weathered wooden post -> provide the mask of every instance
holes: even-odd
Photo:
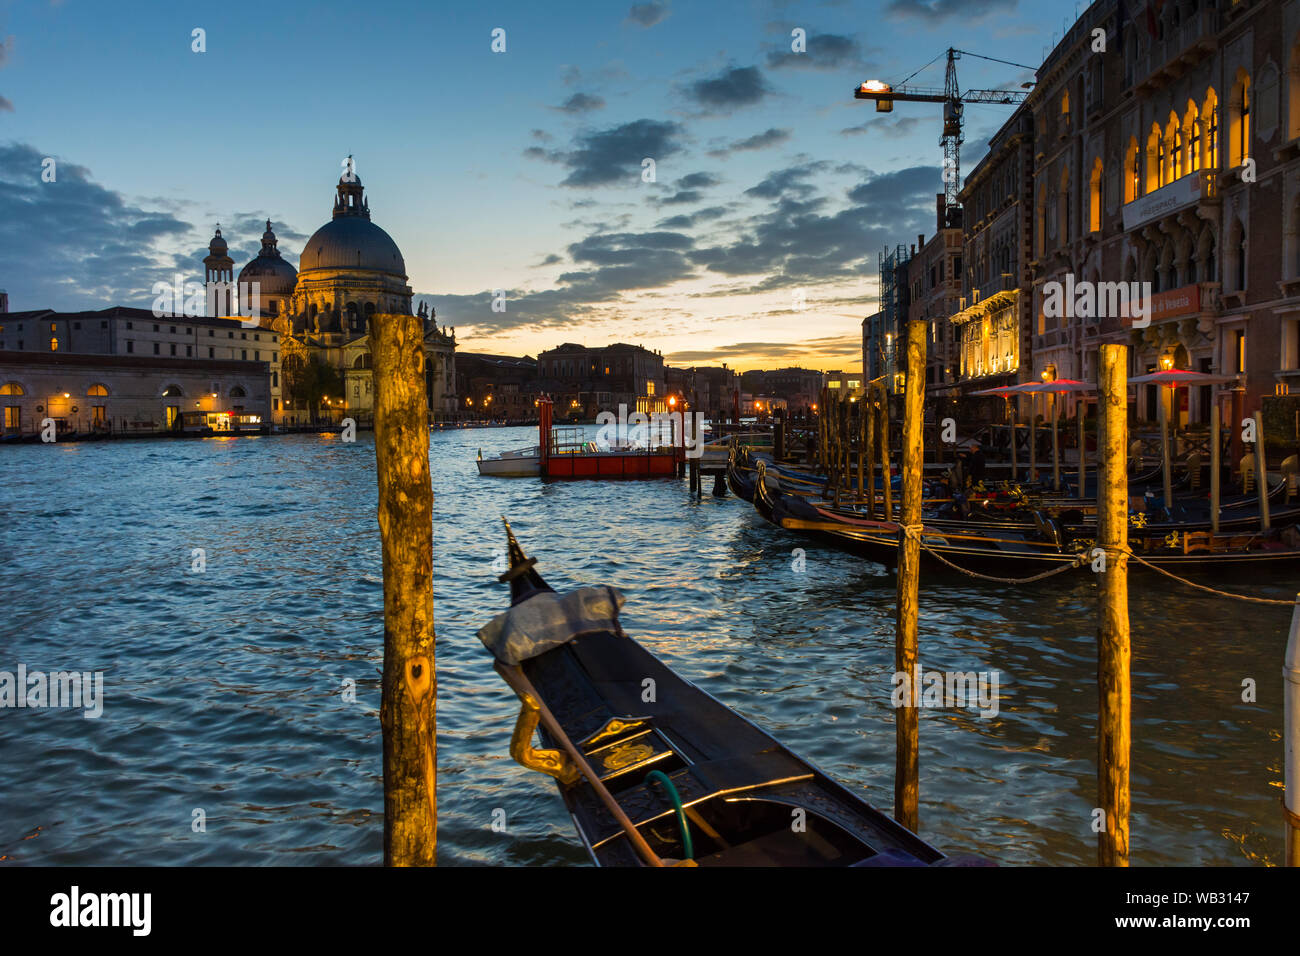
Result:
[[[875,386],[868,381],[865,398],[866,404],[863,411],[866,418],[863,426],[865,445],[864,455],[866,463],[866,489],[868,517],[874,517],[876,513],[875,486],[875,461],[873,457],[873,447],[876,428],[875,393]]]
[[[867,434],[867,417],[869,409],[869,404],[866,391],[857,403],[858,416],[857,421],[857,458],[856,462],[857,470],[857,494],[860,500],[866,494],[865,473],[865,457],[868,449]]]
[[[1267,532],[1270,527],[1270,518],[1266,466],[1266,454],[1264,438],[1262,411],[1258,411],[1254,414],[1255,432],[1255,465],[1257,490],[1260,506],[1260,512],[1261,530]]]
[[[1168,406],[1172,390],[1161,385],[1160,390],[1159,414],[1161,434],[1164,507],[1172,520],[1172,483],[1169,432],[1169,413]]]
[[[381,533],[385,616],[381,714],[385,808],[384,831],[384,863],[391,866],[434,865],[436,861],[436,682],[432,588],[432,509],[423,322],[417,315],[382,314],[372,317],[371,330],[375,403],[374,421],[378,492],[378,521]]]
[[[889,400],[887,388],[882,384],[880,390],[880,407],[879,416],[880,438],[880,458],[882,474],[883,504],[883,518],[888,521],[893,519],[892,487],[890,465],[891,452],[890,447],[890,429],[888,404]]]
[[[915,699],[917,689],[920,542],[922,495],[923,449],[922,437],[925,375],[926,321],[916,320],[907,323],[905,392],[901,455],[901,490],[897,585],[897,606],[895,655],[896,671],[909,689],[902,707],[896,708],[896,759],[894,809],[897,821],[914,832],[919,829],[919,701]]]
[[[1019,480],[1017,456],[1017,400],[1007,397],[1010,425],[1011,479],[1013,483]]]
[[[1059,429],[1059,415],[1058,402],[1056,393],[1051,393],[1048,397],[1050,402],[1052,435],[1053,473],[1053,487],[1056,492],[1060,491]]]
[[[1036,393],[1028,393],[1030,409],[1030,424],[1029,433],[1030,447],[1029,482],[1037,482],[1037,422]]]
[[[1283,668],[1284,718],[1284,789],[1283,797],[1285,865],[1289,867],[1300,867],[1300,594],[1297,594]]]
[[[1127,479],[1127,346],[1101,345],[1098,387],[1098,546],[1104,550],[1106,564],[1099,576],[1098,683],[1099,697],[1098,744],[1098,806],[1103,814],[1098,840],[1099,866],[1127,866],[1129,854],[1130,766],[1131,736],[1130,638],[1127,579],[1128,484]]]
[[[1217,535],[1219,531],[1220,517],[1221,475],[1221,460],[1220,411],[1219,404],[1215,401],[1212,411],[1210,424],[1211,466],[1210,482],[1211,490],[1211,524],[1212,534]]]
[[[1081,499],[1085,497],[1086,467],[1086,436],[1082,402],[1076,402],[1077,435],[1078,451],[1078,487],[1077,496]]]

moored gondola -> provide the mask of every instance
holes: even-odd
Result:
[[[560,596],[542,580],[507,526],[510,569],[500,577],[511,586],[511,607],[478,632],[496,659],[495,668],[522,700],[510,752],[521,764],[554,777],[580,837],[594,863],[603,866],[717,865],[722,866],[918,866],[976,862],[949,858],[781,745],[777,740],[675,673],[623,632],[617,616],[624,598],[614,587],[581,588]],[[533,748],[534,731],[540,734],[542,749]]]

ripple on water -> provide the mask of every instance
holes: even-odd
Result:
[[[0,666],[105,671],[105,710],[99,721],[70,712],[0,710],[0,754],[25,772],[0,779],[0,853],[19,863],[265,864],[357,865],[379,862],[382,836],[381,736],[378,721],[383,624],[373,445],[364,434],[355,445],[310,435],[228,442],[128,442],[0,449],[8,520],[0,530],[0,550],[21,573],[1,583]],[[892,805],[893,577],[882,569],[768,525],[735,498],[689,501],[683,482],[556,484],[478,479],[473,458],[528,442],[524,430],[438,432],[432,436],[438,677],[440,858],[450,864],[579,865],[586,859],[550,782],[517,767],[506,753],[518,703],[492,671],[474,632],[505,605],[493,568],[504,514],[553,586],[614,583],[626,593],[625,628],[674,668],[882,807]],[[1091,864],[1095,859],[1095,588],[1080,577],[1015,591],[950,580],[926,580],[920,623],[922,668],[999,672],[998,715],[985,720],[959,710],[923,711],[921,722],[921,831],[938,846],[1013,863]],[[1133,591],[1134,754],[1132,842],[1135,863],[1148,864],[1276,863],[1281,711],[1272,694],[1242,703],[1241,680],[1275,674],[1287,613],[1167,591],[1135,575]],[[1246,582],[1266,594],[1290,596],[1289,583]],[[792,571],[792,550],[806,549],[806,572]],[[196,548],[205,550],[206,572],[190,572]]]

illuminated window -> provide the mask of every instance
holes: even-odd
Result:
[[[59,341],[57,337],[51,337],[50,342],[50,351],[57,351],[59,347]]]
[[[1099,232],[1101,228],[1103,164],[1100,158],[1095,158],[1089,186],[1089,232]]]
[[[1136,138],[1131,138],[1125,160],[1125,186],[1124,203],[1133,202],[1141,193],[1141,174],[1138,144]]]
[[[0,385],[0,396],[22,396],[26,392],[20,384],[14,382],[10,382]]]
[[[104,397],[109,394],[107,388],[101,384],[92,384],[87,391],[87,396],[98,397]]]

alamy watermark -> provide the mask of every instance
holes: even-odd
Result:
[[[891,678],[891,703],[894,708],[909,707],[942,708],[946,707],[977,710],[982,718],[996,717],[999,712],[1000,671],[959,672],[921,671],[918,666],[910,681],[907,672],[895,672]]]
[[[209,281],[205,283],[187,282],[182,274],[176,274],[172,284],[160,281],[151,286],[151,294],[155,297],[151,311],[155,318],[174,318],[216,316],[239,316],[241,328],[254,328],[260,324],[260,282],[246,282]]]
[[[666,432],[670,441],[680,441],[685,449],[685,456],[692,459],[702,457],[704,452],[705,417],[703,413],[659,412],[648,414],[638,411],[629,414],[627,404],[620,404],[618,412],[600,411],[595,419],[599,427],[596,438],[598,442],[612,446],[617,445],[621,436],[626,442],[638,441],[648,445],[652,440],[663,440]]]
[[[1066,274],[1064,283],[1052,280],[1043,285],[1043,315],[1047,318],[1131,318],[1133,328],[1146,328],[1151,323],[1152,282],[1076,282],[1073,274]]]
[[[34,670],[29,672],[25,664],[19,663],[16,672],[0,671],[0,708],[40,709],[57,708],[81,708],[85,719],[98,719],[103,713],[103,672],[53,671],[48,673]]]

